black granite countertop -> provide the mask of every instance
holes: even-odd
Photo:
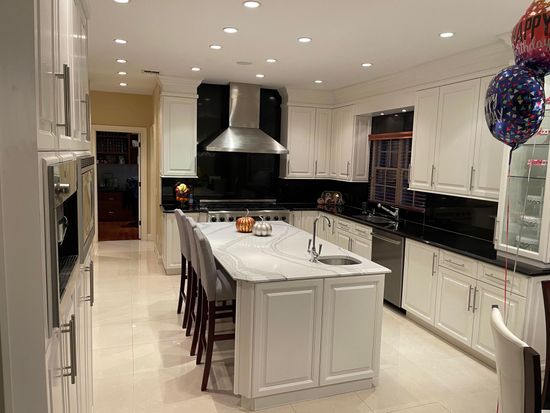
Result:
[[[396,227],[392,224],[378,224],[368,221],[360,208],[346,206],[329,208],[319,207],[313,204],[293,203],[285,203],[284,206],[291,210],[317,210],[389,232],[453,252],[500,267],[504,267],[505,259],[498,256],[492,242],[474,237],[440,229],[419,223],[408,221],[400,221]],[[550,266],[540,267],[518,262],[516,269],[518,273],[534,276],[550,275]],[[508,259],[508,268],[513,269],[514,259]]]
[[[190,206],[182,207],[178,204],[162,204],[161,206],[160,204],[161,211],[164,213],[174,213],[176,209],[180,209],[184,212],[200,212],[205,211],[205,209],[200,207],[198,204],[194,204]]]

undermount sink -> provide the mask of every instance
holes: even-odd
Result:
[[[384,216],[368,215],[363,215],[359,216],[359,218],[365,221],[381,224],[390,223],[394,223],[395,221],[389,218],[383,217]]]
[[[347,256],[325,256],[323,257],[319,257],[317,261],[327,265],[343,266],[341,265],[352,265],[361,264],[361,261],[358,260],[354,258]]]

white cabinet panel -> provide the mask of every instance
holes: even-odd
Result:
[[[334,116],[337,120],[335,129],[333,126],[333,133],[332,137],[337,143],[337,153],[332,152],[331,156],[336,156],[335,170],[336,178],[344,180],[350,180],[352,171],[353,148],[354,138],[354,123],[353,106],[349,106],[340,108],[334,110]]]
[[[61,344],[61,356],[62,364],[66,376],[63,377],[63,389],[65,409],[65,413],[79,413],[79,408],[78,391],[75,376],[74,383],[70,373],[78,375],[78,351],[72,350],[72,346],[76,345],[75,340],[76,336],[72,337],[72,329],[76,332],[79,328],[76,316],[76,303],[75,290],[70,290],[66,289],[62,301],[62,305],[60,309],[60,320],[62,331],[60,338]]]
[[[286,176],[292,178],[310,178],[314,176],[315,151],[316,109],[307,107],[288,107],[288,134],[286,142],[288,146],[289,153],[287,157],[287,172]]]
[[[354,237],[351,242],[351,252],[352,252],[365,258],[370,260],[372,255],[372,242],[367,239],[359,237]]]
[[[349,250],[351,247],[351,235],[347,233],[341,231],[337,231],[336,238],[336,244],[340,247],[344,249]]]
[[[186,98],[166,96],[161,96],[161,145],[162,149],[161,162],[161,175],[165,176],[180,177],[196,177],[197,138],[196,133],[197,101],[193,98]]]
[[[330,155],[332,120],[332,110],[328,109],[316,109],[315,147],[315,158],[314,177],[329,177],[330,173]]]
[[[504,294],[502,289],[494,287],[482,282],[478,282],[474,303],[475,318],[472,345],[473,349],[494,360],[495,354],[494,342],[491,327],[491,314],[493,305],[498,305],[500,310],[504,312]],[[512,294],[508,294],[505,321],[509,329],[517,336],[523,338],[523,330],[526,302],[525,298]]]
[[[417,92],[416,97],[413,132],[410,178],[409,189],[422,190],[428,190],[432,188],[433,182],[433,174],[435,143],[436,136],[437,118],[439,103],[439,88]]]
[[[476,136],[476,140],[473,164],[471,172],[472,176],[472,187],[471,194],[477,197],[498,200],[502,170],[503,144],[492,136],[485,119],[485,105],[483,104],[485,100],[485,95],[493,76],[481,78],[481,81]]]
[[[254,343],[255,359],[259,361],[252,369],[252,395],[255,397],[315,387],[319,385],[319,371],[323,285],[323,280],[306,280],[300,281],[260,284],[255,285]]]
[[[438,289],[435,322],[435,327],[465,344],[470,345],[472,340],[472,334],[474,314],[473,310],[473,294],[476,281],[473,279],[443,267],[439,267],[438,280]]]
[[[354,182],[365,181],[365,182],[369,180],[369,166],[370,156],[369,135],[371,131],[371,123],[369,117],[357,116],[355,120],[354,144],[353,174],[352,179]]]
[[[319,216],[319,212],[315,210],[316,211],[302,211],[301,227],[299,227],[303,230],[312,234],[313,232],[313,224],[315,219]],[[321,227],[321,223],[319,221],[317,229],[318,233]]]
[[[407,239],[405,250],[404,278],[403,297],[403,307],[412,314],[433,325],[435,316],[435,310],[437,279],[437,265],[439,250],[430,246]]]
[[[437,192],[465,195],[470,192],[472,175],[471,170],[476,134],[478,111],[478,103],[480,91],[480,79],[445,86],[440,88],[439,97],[439,103],[435,157],[434,187]]]
[[[49,408],[48,413],[64,413],[65,409],[65,403],[63,390],[64,382],[61,355],[61,348],[59,338],[59,332],[55,332],[52,336],[47,353],[47,371]]]
[[[174,213],[164,213],[163,216],[164,234],[163,246],[163,264],[165,271],[169,274],[176,274],[180,272],[181,266],[181,260],[180,241],[176,218]],[[199,213],[186,213],[186,215],[192,218],[198,223]]]
[[[381,327],[383,292],[383,278],[370,277],[351,277],[343,279],[327,279],[324,283],[323,318],[323,329],[320,374],[320,385],[327,385],[355,380],[367,379],[376,376],[379,368],[380,336]]]

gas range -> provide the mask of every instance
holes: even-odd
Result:
[[[260,220],[262,216],[266,221],[279,221],[288,222],[290,217],[290,211],[282,206],[277,205],[276,200],[272,199],[265,199],[263,200],[201,200],[201,206],[207,210],[207,218],[208,222],[234,222],[238,218],[248,214],[256,220]]]

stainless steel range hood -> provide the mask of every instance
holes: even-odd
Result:
[[[230,102],[229,127],[205,147],[205,151],[220,152],[232,152],[251,153],[274,154],[287,154],[288,150],[282,145],[266,133],[259,129],[260,93],[260,86],[256,85],[239,83],[230,83]]]

